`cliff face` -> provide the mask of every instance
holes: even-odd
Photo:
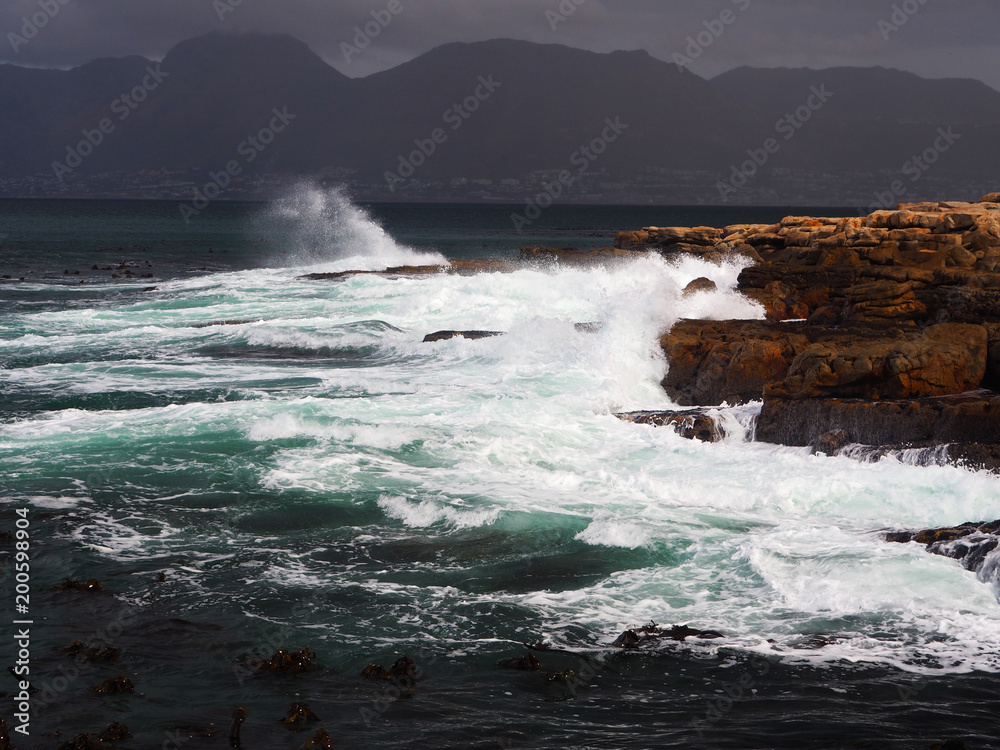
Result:
[[[816,445],[830,453],[849,443],[888,445],[954,443],[954,455],[996,456],[1000,442],[1000,398],[990,391],[1000,387],[1000,194],[990,194],[977,203],[902,204],[897,211],[879,211],[862,218],[788,217],[776,225],[744,225],[721,228],[650,228],[618,235],[618,249],[695,254],[711,259],[737,253],[755,261],[740,274],[739,289],[765,307],[766,321],[680,321],[661,341],[670,366],[663,387],[681,405],[712,405],[764,400],[757,439],[794,445]],[[996,467],[995,458],[973,462]]]

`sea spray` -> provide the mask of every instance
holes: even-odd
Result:
[[[272,264],[284,266],[324,266],[341,261],[344,268],[362,270],[382,270],[388,267],[404,265],[447,265],[447,259],[439,253],[421,252],[397,243],[365,209],[353,203],[342,188],[322,188],[310,183],[300,183],[269,206],[254,219],[254,230],[268,239],[270,245],[280,248],[280,256],[271,259]]]

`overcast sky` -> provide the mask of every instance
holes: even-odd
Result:
[[[644,49],[664,61],[684,53],[694,38],[729,10],[723,33],[702,49],[690,68],[707,78],[739,65],[827,67],[841,65],[898,67],[928,77],[977,77],[1000,91],[1000,2],[993,0],[678,0],[0,0],[0,61],[23,65],[70,67],[97,57],[137,54],[159,59],[177,42],[214,30],[286,32],[303,40],[337,69],[355,77],[392,67],[444,43],[504,37],[563,44],[596,51]],[[397,1],[399,11],[362,52],[346,60],[343,44],[353,44],[355,30]],[[24,19],[41,14],[47,23],[30,39],[23,35]]]

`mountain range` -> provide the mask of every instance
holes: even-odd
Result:
[[[100,59],[67,71],[0,65],[0,196],[135,195],[149,197],[188,196],[214,182],[230,197],[263,194],[298,176],[345,184],[359,199],[520,201],[547,192],[567,201],[863,205],[880,196],[976,198],[996,188],[1000,154],[1000,93],[973,79],[928,80],[906,72],[882,68],[786,69],[739,68],[710,80],[639,51],[600,54],[562,46],[505,40],[444,45],[396,68],[360,79],[345,77],[297,39],[282,35],[215,33],[180,43],[160,62],[138,57]]]

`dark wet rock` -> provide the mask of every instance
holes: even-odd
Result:
[[[559,682],[572,683],[576,677],[576,672],[568,668],[556,673],[547,673],[545,676],[547,682]]]
[[[443,330],[425,336],[422,342],[427,343],[447,340],[458,338],[473,340],[496,337],[506,335],[505,332],[499,331],[477,330]],[[603,328],[603,323],[596,322],[574,323],[575,330],[582,333],[599,333]]]
[[[958,526],[916,531],[905,531],[887,532],[884,536],[887,542],[904,543],[914,542],[925,545],[928,552],[957,560],[968,570],[978,573],[983,570],[986,559],[1000,544],[1000,520],[984,523],[966,523]]]
[[[518,264],[500,260],[490,259],[479,260],[453,260],[446,266],[439,265],[417,266],[405,266],[391,267],[381,271],[355,270],[308,274],[298,277],[299,280],[328,281],[342,281],[357,275],[376,275],[391,278],[402,278],[423,276],[432,274],[445,273],[463,276],[473,275],[481,273],[509,273],[518,269]]]
[[[557,648],[541,642],[533,644],[525,642],[524,645],[531,651],[535,651],[550,654],[560,654],[574,657],[583,661],[590,662],[594,661],[591,657],[584,653],[567,649]]]
[[[613,647],[629,649],[637,648],[644,638],[635,631],[630,629],[625,631],[613,641],[612,645]]]
[[[98,647],[88,646],[78,640],[56,650],[73,655],[88,662],[112,662],[116,661],[120,658],[121,654],[120,650],[116,647]]]
[[[851,443],[850,435],[846,430],[840,429],[835,429],[824,433],[811,442],[810,445],[814,453],[823,453],[832,456],[836,455],[846,446]]]
[[[916,531],[910,531],[890,532],[886,534],[887,541],[904,543],[912,541],[927,545],[961,539],[977,533],[988,534],[1000,534],[1000,520],[991,522],[981,523],[968,522],[954,527],[946,527]]]
[[[407,678],[411,680],[415,679],[419,673],[419,669],[414,661],[405,655],[396,660],[390,669],[385,669],[381,664],[375,663],[368,666],[362,671],[362,676],[370,679],[387,680],[398,680],[403,678]]]
[[[831,636],[824,634],[810,634],[793,640],[788,644],[791,648],[799,650],[817,650],[836,643],[837,641],[836,637]]]
[[[670,640],[682,642],[691,637],[699,639],[713,639],[724,638],[723,634],[716,631],[695,629],[685,625],[675,625],[668,629],[664,629],[655,623],[649,623],[641,628],[626,630],[612,643],[613,647],[628,649],[638,649],[662,640]]]
[[[756,436],[759,441],[796,446],[809,446],[831,430],[845,431],[848,442],[874,446],[913,444],[957,444],[953,456],[961,455],[961,446],[969,446],[969,457],[988,467],[1000,454],[987,446],[1000,445],[1000,395],[989,392],[971,393],[935,398],[883,401],[871,401],[856,399],[770,399],[765,402],[758,420]]]
[[[306,703],[293,703],[289,708],[285,716],[282,720],[283,723],[291,724],[313,722],[321,720],[310,708]]]
[[[713,443],[725,439],[726,433],[720,421],[702,409],[695,409],[686,411],[660,411],[623,413],[614,415],[620,419],[638,424],[643,424],[661,427],[665,426],[672,427],[678,435],[684,438]]]
[[[457,338],[462,338],[472,340],[495,337],[505,335],[504,332],[473,330],[464,331],[452,330],[445,330],[426,335],[423,340],[424,343],[435,342]]]
[[[101,695],[124,694],[131,694],[135,692],[135,686],[133,682],[123,674],[119,674],[117,677],[109,678],[99,685],[93,688],[93,692]]]
[[[192,325],[189,328],[198,329],[221,326],[232,326],[250,324],[261,322],[257,320],[226,320]]]
[[[529,653],[523,657],[505,660],[498,662],[498,668],[525,671],[537,671],[542,669],[542,665],[539,661],[533,654]]]
[[[712,280],[705,277],[701,277],[692,281],[684,288],[683,293],[684,296],[688,296],[698,292],[715,291],[718,289],[717,284]]]
[[[1000,443],[975,442],[953,443],[945,448],[950,462],[972,470],[985,470],[1000,474]]]
[[[9,729],[5,719],[0,718],[0,750],[11,750],[12,746],[9,734]]]
[[[279,648],[270,659],[254,661],[250,665],[260,672],[273,672],[293,674],[317,670],[319,666],[316,655],[308,646],[295,652]]]
[[[962,741],[953,739],[931,746],[930,750],[966,750],[966,744]]]
[[[678,641],[684,641],[687,637],[692,637],[700,639],[713,639],[724,638],[723,634],[717,631],[695,629],[685,625],[682,626],[674,625],[667,631],[661,631],[660,636],[672,639]]]
[[[240,735],[242,726],[248,716],[246,710],[241,707],[237,707],[231,714],[232,723],[228,737],[231,748],[241,748],[241,743]]]
[[[314,736],[302,746],[303,750],[333,750],[333,744],[329,734],[325,729],[319,729]]]
[[[108,726],[106,730],[98,737],[99,741],[104,742],[116,742],[131,738],[132,736],[127,726],[118,722],[114,722]]]
[[[97,592],[103,590],[103,586],[97,579],[91,579],[84,582],[68,579],[67,579],[52,590],[63,592],[77,591],[84,592]]]

